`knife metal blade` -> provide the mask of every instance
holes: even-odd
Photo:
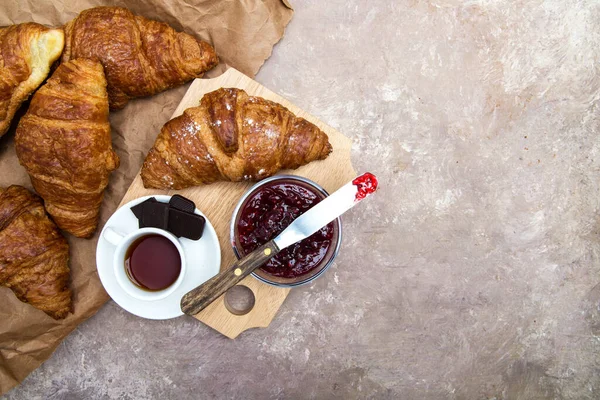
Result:
[[[273,240],[279,249],[282,250],[287,247],[310,236],[357,204],[370,194],[376,191],[378,184],[377,178],[368,172],[359,176],[350,182],[346,184],[301,215],[296,219],[283,231]]]
[[[273,240],[281,251],[285,248],[310,236],[344,213],[358,203],[356,199],[357,187],[351,181],[318,203],[296,219]]]

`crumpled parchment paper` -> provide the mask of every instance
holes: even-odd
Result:
[[[133,0],[101,3],[93,0],[42,0],[33,2],[7,1],[0,3],[0,26],[32,21],[49,26],[60,26],[75,17],[82,10],[100,5],[123,6],[142,16],[166,22],[176,29],[192,34],[211,43],[215,48],[222,62],[206,76],[218,76],[229,65],[252,77],[271,54],[273,46],[280,40],[293,14],[290,4],[285,0],[179,0],[155,1]],[[40,311],[17,300],[9,288],[0,287],[0,395],[16,385],[50,356],[62,340],[79,324],[94,314],[108,299],[96,273],[95,250],[98,236],[97,232],[93,239],[77,239],[69,235],[74,313],[64,320],[56,321]],[[139,169],[146,154],[163,124],[169,119],[189,85],[188,84],[151,97],[133,100],[122,110],[111,113],[110,119],[114,146],[121,160],[120,168],[113,173],[105,195],[98,232],[117,206]],[[26,103],[17,115],[9,132],[0,139],[0,186],[17,184],[32,188],[28,175],[18,162],[14,148],[14,130],[19,117],[28,108]]]

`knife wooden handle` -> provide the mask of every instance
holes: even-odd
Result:
[[[222,272],[184,295],[180,303],[181,309],[185,314],[192,315],[197,314],[252,272],[273,257],[280,251],[274,241],[270,241],[260,247],[236,262],[228,269]]]

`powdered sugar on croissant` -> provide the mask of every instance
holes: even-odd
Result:
[[[291,111],[279,104],[259,97],[250,96],[239,88],[222,88],[204,95],[199,106],[187,109],[182,115],[173,119],[165,124],[145,160],[141,174],[145,188],[178,189],[220,181],[259,180],[272,175],[282,169],[294,169],[313,161],[325,159],[332,150],[327,135],[316,126],[302,118],[296,117]]]

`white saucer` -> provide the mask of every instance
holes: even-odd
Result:
[[[111,244],[103,237],[104,229],[110,227],[117,231],[126,235],[138,228],[138,220],[129,208],[151,197],[161,202],[168,202],[172,196],[162,195],[140,197],[122,206],[110,217],[100,235],[96,251],[97,270],[101,281],[108,294],[117,304],[130,313],[144,318],[159,320],[174,318],[183,315],[180,306],[180,301],[183,295],[216,275],[220,269],[221,256],[218,238],[214,229],[208,219],[196,208],[195,213],[205,217],[206,221],[202,237],[196,241],[184,238],[179,239],[185,253],[187,269],[184,280],[180,286],[171,294],[164,299],[153,301],[147,301],[139,300],[127,294],[117,282],[113,269],[113,261],[115,246]]]

